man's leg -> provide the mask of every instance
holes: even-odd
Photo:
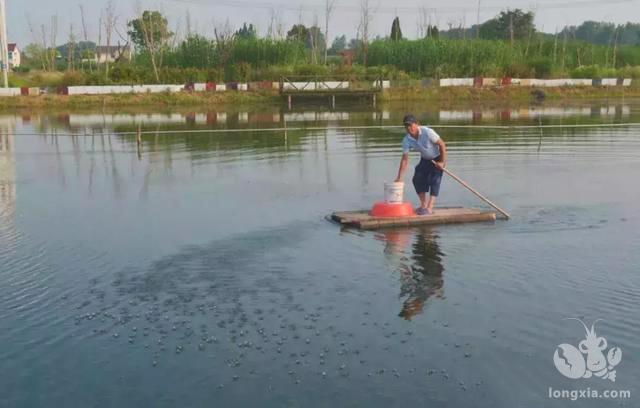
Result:
[[[424,192],[420,193],[418,193],[418,194],[420,201],[420,207],[423,208],[427,208],[428,204],[427,202],[426,193]]]
[[[437,172],[431,175],[430,179],[430,183],[429,187],[430,195],[426,208],[428,209],[430,213],[433,212],[434,204],[435,206],[436,199],[439,194],[440,187],[442,178],[442,172]]]
[[[432,195],[430,195],[428,202],[425,207],[423,203],[423,207],[427,208],[431,213],[432,211],[436,201],[436,196]]]
[[[425,177],[419,166],[417,166],[412,180],[415,189],[418,196],[420,200],[420,208],[426,208],[427,204],[427,199],[426,195],[429,190],[428,181]]]

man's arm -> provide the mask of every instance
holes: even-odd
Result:
[[[439,161],[434,161],[435,166],[442,171],[446,165],[447,155],[445,142],[444,142],[441,137],[436,143],[439,147],[440,151],[440,157]]]
[[[408,164],[408,153],[404,153],[400,162],[400,164],[397,177],[395,181],[396,182],[400,182]]]

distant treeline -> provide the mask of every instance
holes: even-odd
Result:
[[[410,40],[403,37],[400,21],[397,17],[392,22],[388,36],[372,38],[363,35],[348,42],[346,36],[340,34],[328,47],[323,30],[316,26],[293,25],[290,30],[259,37],[254,26],[245,24],[235,31],[228,24],[215,28],[213,39],[193,33],[179,40],[170,29],[166,17],[157,11],[145,11],[137,18],[127,23],[128,35],[135,51],[130,59],[97,63],[95,58],[96,44],[89,41],[73,42],[54,48],[33,44],[26,47],[25,64],[28,70],[65,72],[63,76],[47,75],[37,72],[11,77],[15,86],[49,85],[55,76],[60,85],[210,82],[277,80],[282,76],[297,75],[337,76],[355,79],[383,76],[392,79],[488,76],[493,77],[508,76],[525,78],[582,77],[589,78],[612,77],[640,77],[640,49],[637,45],[640,29],[638,23],[619,26],[608,23],[587,22],[577,27],[568,27],[554,35],[538,32],[535,26],[533,13],[516,9],[504,12],[478,26],[440,31],[434,26],[426,24],[419,30],[422,38]]]
[[[469,28],[451,27],[447,30],[441,30],[439,34],[441,38],[458,39],[471,39],[475,38],[486,39],[495,39],[510,40],[512,31],[515,39],[526,39],[531,36],[541,35],[551,38],[557,37],[561,40],[565,38],[601,45],[640,45],[640,24],[636,23],[617,24],[606,22],[587,21],[577,26],[568,26],[556,33],[548,33],[538,32],[533,22],[534,14],[530,12],[526,13],[519,10],[503,12],[495,18],[480,25],[474,25]],[[510,28],[513,22],[513,29]]]

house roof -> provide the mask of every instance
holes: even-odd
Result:
[[[15,43],[9,43],[8,46],[8,51],[10,52],[14,52],[17,48],[17,44]]]

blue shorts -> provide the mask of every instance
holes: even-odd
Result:
[[[415,173],[412,180],[416,191],[418,194],[423,193],[430,193],[430,195],[436,197],[438,196],[442,179],[443,171],[436,168],[434,164],[429,160],[421,158],[421,160],[415,168]],[[437,161],[439,158],[433,159]]]

